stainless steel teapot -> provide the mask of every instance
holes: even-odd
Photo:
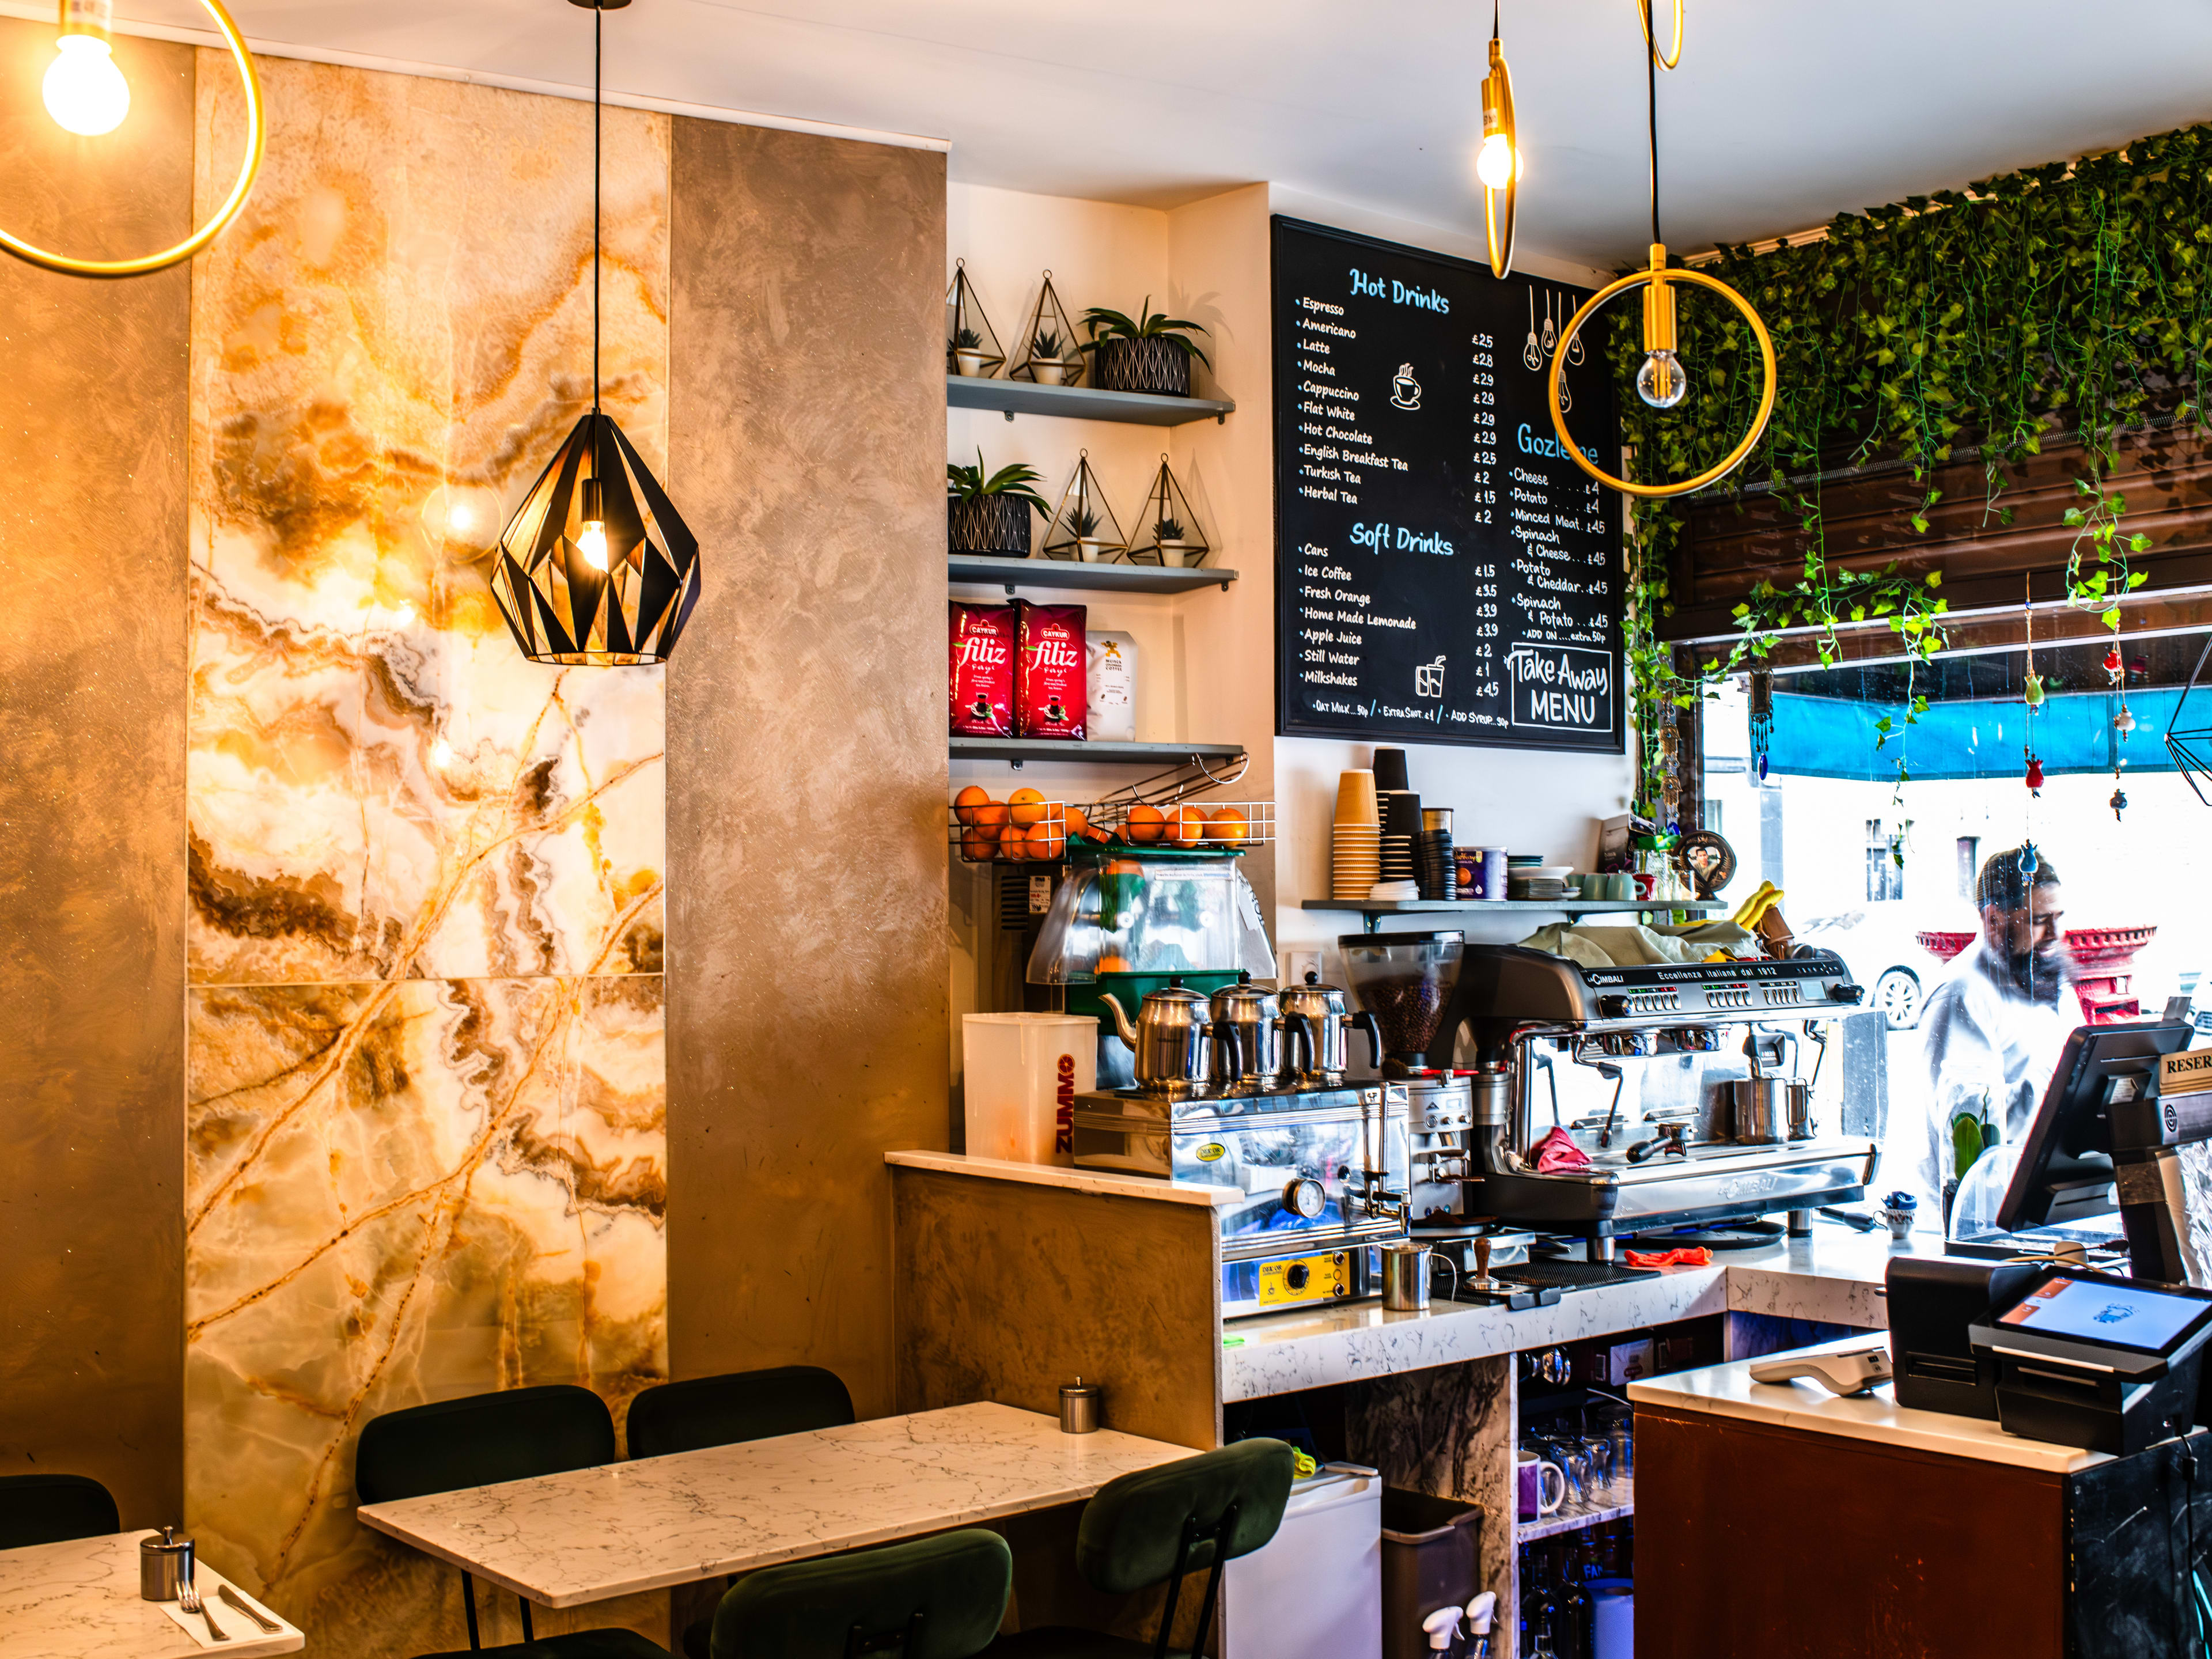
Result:
[[[1208,1092],[1215,1081],[1209,1000],[1200,992],[1184,988],[1178,976],[1144,997],[1133,1027],[1116,996],[1103,993],[1100,1000],[1113,1010],[1115,1035],[1133,1050],[1135,1079],[1140,1091],[1172,1098]]]
[[[1240,972],[1237,983],[1215,991],[1210,1002],[1215,1051],[1214,1080],[1221,1088],[1258,1091],[1287,1085],[1301,1069],[1310,1069],[1313,1038],[1310,1024],[1302,1014],[1279,1012],[1275,993],[1252,984],[1249,972]]]
[[[1285,1017],[1303,1016],[1308,1034],[1306,1063],[1295,1079],[1304,1087],[1340,1086],[1348,1064],[1348,1033],[1354,1029],[1364,1030],[1370,1041],[1370,1066],[1380,1070],[1383,1050],[1379,1023],[1372,1011],[1348,1013],[1343,988],[1322,983],[1317,972],[1309,969],[1302,983],[1279,991],[1276,1000]]]

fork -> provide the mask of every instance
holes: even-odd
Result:
[[[223,1642],[229,1639],[226,1632],[220,1626],[198,1592],[195,1585],[188,1579],[179,1587],[179,1601],[181,1609],[187,1613],[198,1613],[204,1620],[210,1638],[216,1642]]]

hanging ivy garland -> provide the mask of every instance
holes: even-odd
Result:
[[[2118,598],[2144,580],[2127,565],[2149,538],[2124,532],[2124,499],[2106,487],[2118,437],[2158,416],[2202,427],[2198,372],[2212,325],[2212,128],[2201,125],[2139,141],[2111,154],[2033,168],[1832,221],[1824,239],[1755,254],[1747,246],[1723,247],[1711,271],[1751,297],[1770,328],[1778,356],[1778,395],[1762,444],[1735,477],[1692,501],[1762,483],[1799,522],[1806,544],[1802,578],[1784,586],[1763,581],[1735,611],[1739,637],[1694,680],[1682,680],[1656,627],[1669,611],[1667,562],[1686,522],[1676,502],[1632,502],[1626,652],[1647,780],[1655,776],[1660,708],[1694,702],[1705,684],[1768,653],[1774,629],[1813,628],[1823,664],[1835,660],[1840,628],[1886,619],[1915,667],[1942,647],[1941,574],[1844,568],[1826,557],[1820,479],[1826,471],[1899,459],[1927,490],[1911,526],[1923,533],[1938,493],[1928,477],[1966,445],[1979,447],[1990,512],[2005,522],[2004,473],[2063,434],[2080,442],[2079,504],[2066,515],[2078,532],[2066,570],[2068,599],[2118,631]],[[1748,424],[1759,386],[1757,347],[1741,321],[1715,308],[1693,307],[1681,317],[1682,357],[1692,375],[1691,398],[1663,414],[1626,399],[1632,477],[1679,477],[1711,464]],[[1617,314],[1609,352],[1625,386],[1643,355],[1636,318]],[[1908,687],[1907,725],[1928,706]]]

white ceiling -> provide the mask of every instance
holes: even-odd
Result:
[[[607,18],[607,83],[611,91],[949,139],[955,179],[1028,191],[1165,205],[1259,179],[1466,233],[1479,228],[1468,183],[1490,7],[1462,0],[640,0]],[[1681,252],[1801,229],[1855,210],[2212,117],[2212,2],[2133,0],[2124,7],[1998,0],[1690,0],[1684,64],[1659,82],[1666,238]],[[1504,0],[1505,38],[1528,157],[1521,233],[1529,249],[1593,265],[1638,257],[1645,237],[1643,71],[1634,0]],[[589,85],[589,15],[562,0],[230,0],[253,39],[545,82]],[[178,27],[204,19],[191,0],[118,0],[119,17]]]

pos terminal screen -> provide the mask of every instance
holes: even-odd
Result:
[[[1998,1317],[1997,1323],[2040,1334],[2154,1352],[2165,1349],[2209,1310],[2205,1300],[2170,1294],[2118,1280],[2060,1276],[2048,1280]]]

